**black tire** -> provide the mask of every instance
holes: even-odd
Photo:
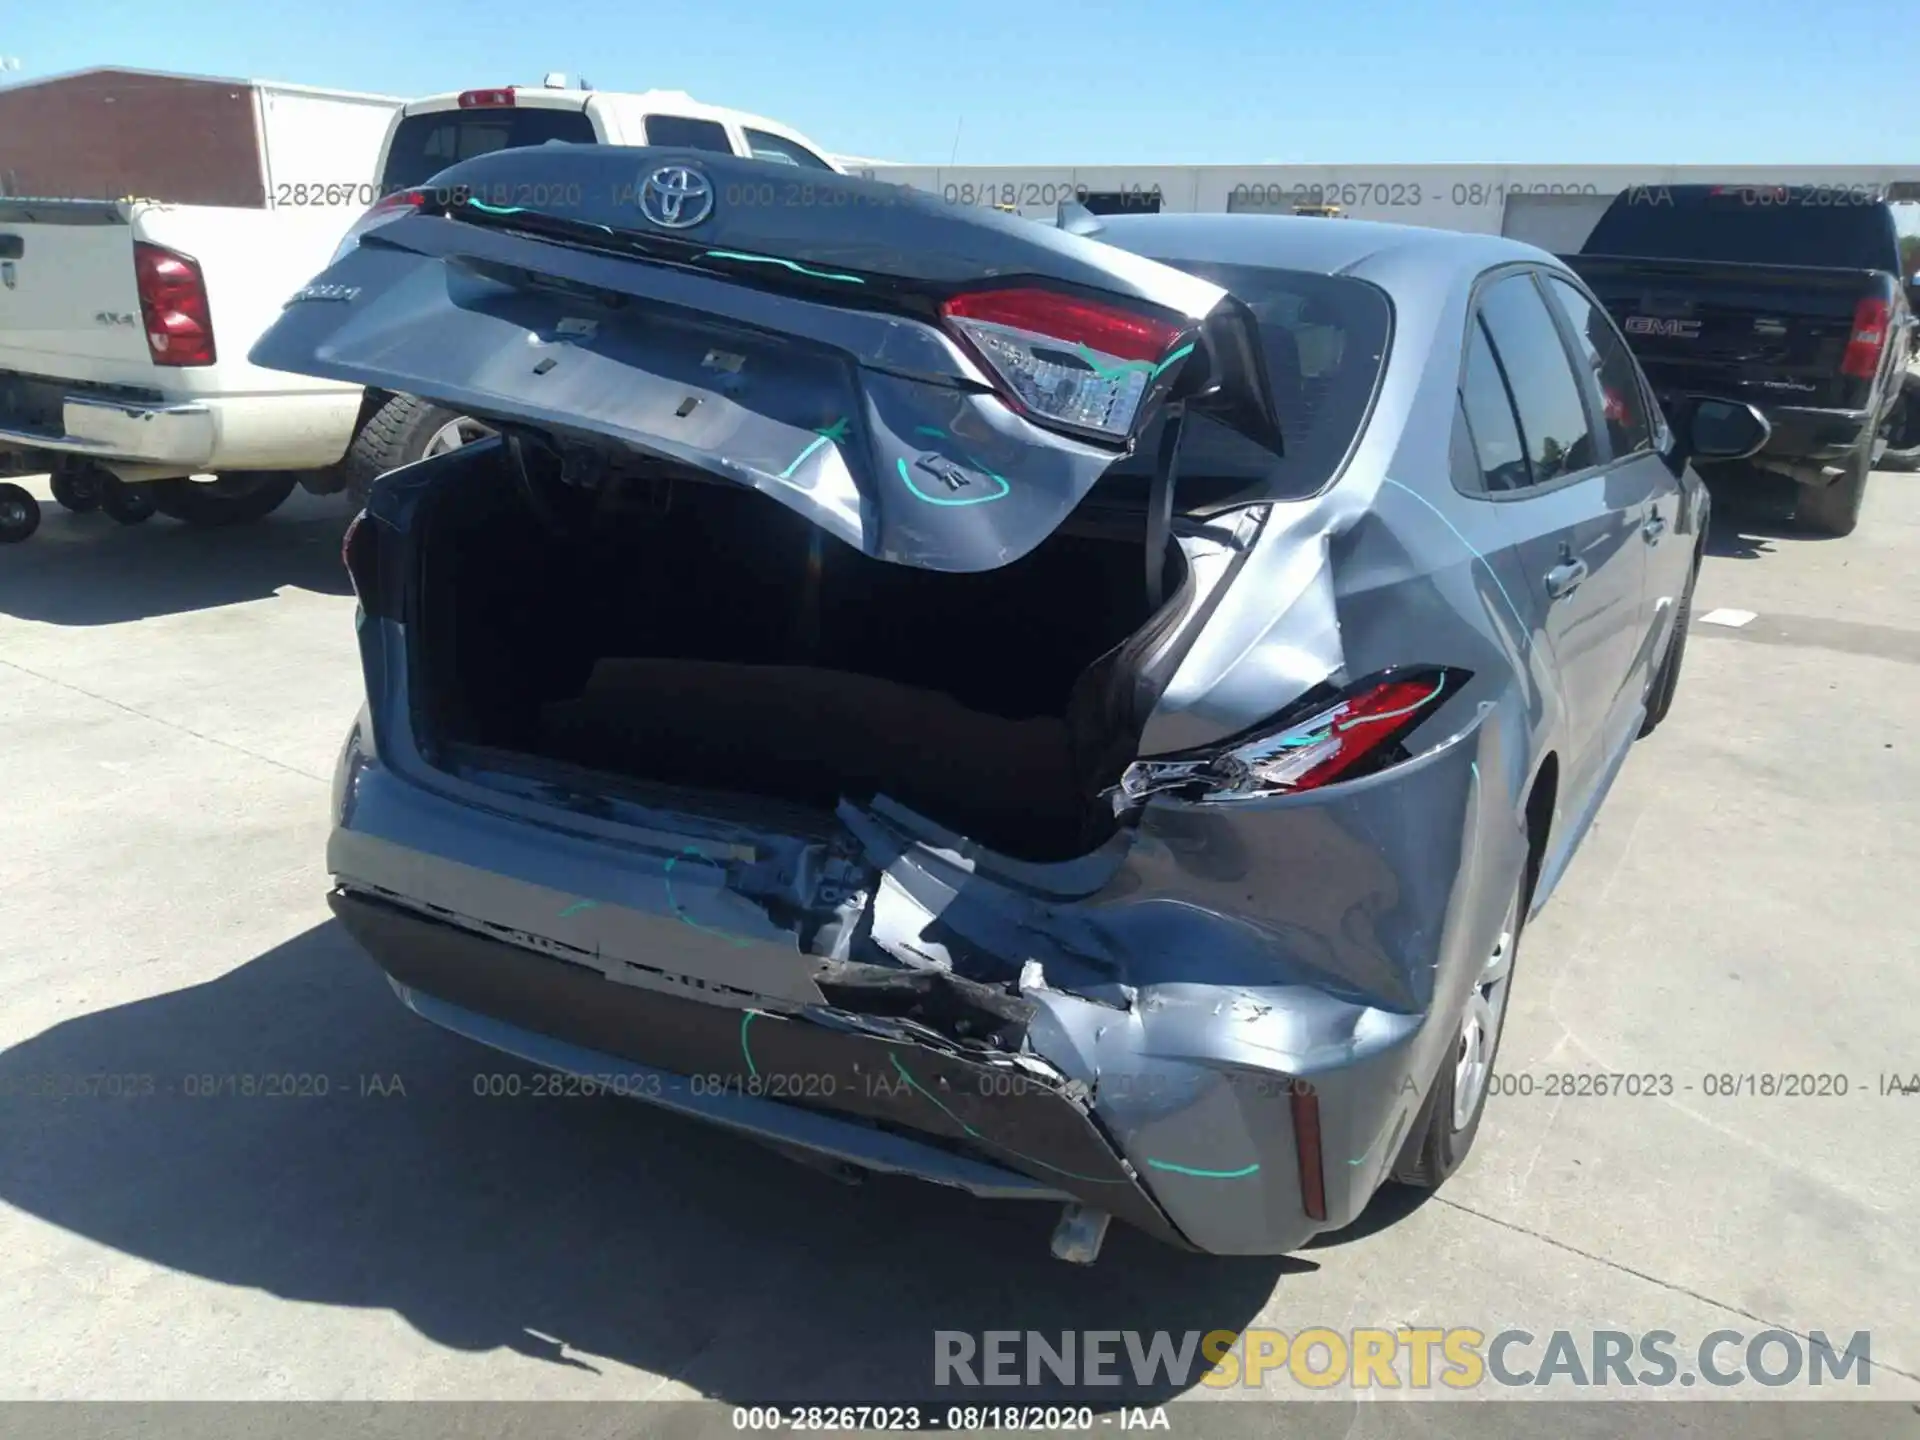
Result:
[[[1458,1037],[1443,1053],[1436,1076],[1389,1173],[1394,1183],[1434,1191],[1459,1169],[1472,1146],[1485,1111],[1509,1004],[1503,995],[1486,1062],[1487,1076],[1468,1115],[1456,1124],[1457,1067],[1464,1050],[1464,1037]],[[1505,993],[1510,996],[1530,888],[1528,868],[1517,880],[1508,918],[1503,924],[1499,944],[1505,948]],[[1455,1022],[1464,1028],[1465,1013]]]
[[[85,466],[63,466],[54,470],[50,476],[50,488],[54,500],[72,513],[88,513],[100,507],[103,488],[101,474]]]
[[[448,424],[465,418],[458,413],[413,396],[401,395],[388,400],[367,421],[356,436],[341,464],[344,480],[343,488],[354,511],[364,508],[374,482],[384,474],[422,459],[431,439]]]
[[[1872,466],[1872,446],[1870,442],[1859,448],[1847,463],[1846,473],[1830,484],[1799,487],[1795,512],[1796,520],[1801,529],[1814,533],[1838,537],[1850,535],[1856,528]]]
[[[41,507],[35,497],[21,486],[9,483],[0,484],[0,544],[20,543],[31,537],[38,528],[41,518]]]
[[[1667,650],[1649,693],[1646,715],[1639,733],[1640,738],[1648,737],[1668,716],[1676,693],[1690,627],[1690,613],[1701,560],[1696,556],[1686,585],[1679,601],[1679,609]]]
[[[294,472],[231,472],[206,483],[183,478],[151,482],[154,505],[160,513],[196,527],[211,528],[259,521],[284,503],[298,483]]]
[[[1885,428],[1889,446],[1879,462],[1881,469],[1905,472],[1920,471],[1920,373],[1909,369],[1904,375],[1901,395]]]
[[[103,479],[100,507],[105,514],[122,525],[135,525],[145,522],[157,512],[151,482],[133,483],[123,482],[116,477],[108,476]]]

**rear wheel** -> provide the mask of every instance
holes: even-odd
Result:
[[[74,513],[88,513],[100,507],[103,489],[103,475],[88,465],[60,465],[49,476],[52,496],[62,507]]]
[[[477,420],[413,396],[400,395],[391,399],[370,417],[353,442],[344,461],[345,489],[355,510],[364,507],[374,482],[383,474],[419,460],[450,451],[494,432]]]
[[[1908,472],[1920,470],[1920,373],[1909,369],[1904,376],[1902,390],[1884,430],[1889,446],[1879,462],[1882,469]]]
[[[101,481],[100,509],[118,523],[125,525],[140,524],[151,518],[156,509],[151,482],[130,484],[108,475]]]
[[[1475,1138],[1492,1085],[1493,1067],[1504,1026],[1527,889],[1526,874],[1523,870],[1498,933],[1462,1010],[1454,1044],[1449,1048],[1390,1174],[1395,1182],[1423,1189],[1437,1189],[1463,1162]]]
[[[210,528],[257,521],[276,509],[290,496],[298,481],[293,472],[231,472],[205,482],[182,478],[152,482],[153,502],[159,512],[191,525]]]
[[[1872,465],[1872,445],[1871,441],[1861,446],[1848,460],[1845,473],[1831,484],[1800,487],[1796,504],[1796,518],[1801,528],[1814,533],[1841,537],[1851,534],[1857,525]]]
[[[33,495],[21,486],[9,483],[0,484],[0,543],[17,543],[25,541],[37,530],[41,517],[41,508]]]

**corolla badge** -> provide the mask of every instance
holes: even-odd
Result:
[[[641,185],[639,208],[646,219],[662,228],[677,229],[689,228],[703,222],[712,212],[714,204],[713,186],[706,176],[686,165],[667,165],[652,171]]]

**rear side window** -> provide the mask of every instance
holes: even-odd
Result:
[[[1530,472],[1507,383],[1481,321],[1477,318],[1470,324],[1466,359],[1460,391],[1460,402],[1478,474],[1478,488],[1494,493],[1525,489],[1530,483]],[[1455,456],[1456,468],[1464,457]]]
[[[1296,499],[1316,494],[1333,479],[1364,423],[1388,354],[1392,310],[1384,291],[1362,280],[1303,272],[1168,258],[1163,261],[1225,288],[1250,309],[1259,324],[1270,385],[1281,427],[1284,455],[1279,457],[1225,426],[1196,414],[1187,420],[1179,456],[1176,504],[1191,514],[1254,501]],[[1114,484],[1145,482],[1152,472],[1163,421],[1155,421],[1143,435],[1134,453],[1107,472]]]
[[[831,170],[831,166],[817,155],[793,141],[759,130],[747,128],[744,133],[752,158],[769,162],[787,164],[802,168]]]
[[[1642,187],[1626,191],[1615,199],[1581,248],[1584,254],[1797,266],[1899,271],[1897,232],[1889,205],[1863,202],[1844,187]]]
[[[1581,355],[1592,371],[1601,402],[1614,459],[1652,448],[1652,424],[1635,366],[1623,341],[1604,311],[1576,287],[1559,278],[1549,276],[1549,289],[1566,315],[1579,342]]]
[[[1491,343],[1512,395],[1533,485],[1546,485],[1598,462],[1584,399],[1557,327],[1530,275],[1517,272],[1494,282],[1481,293],[1479,308]]]
[[[724,126],[717,121],[670,115],[651,115],[644,120],[647,144],[651,146],[684,148],[730,154],[733,149]]]
[[[501,107],[472,110],[453,110],[405,116],[396,127],[381,182],[387,192],[419,185],[456,163],[499,150],[538,145],[551,141],[591,144],[597,140],[590,120],[582,110]]]

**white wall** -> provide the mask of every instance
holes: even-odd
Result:
[[[403,101],[389,97],[336,94],[261,83],[255,86],[268,208],[332,209],[345,217],[341,230],[373,202],[379,153],[390,119]]]

